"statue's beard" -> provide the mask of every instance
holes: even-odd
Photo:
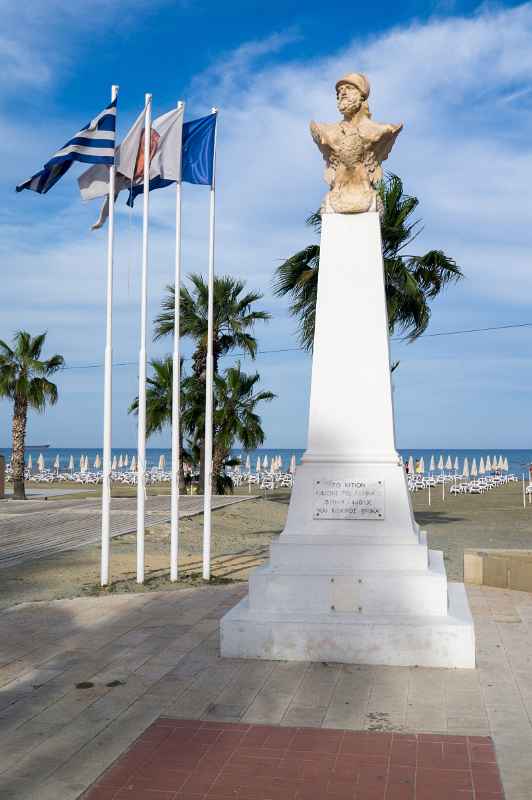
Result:
[[[352,116],[358,112],[362,105],[362,100],[354,100],[343,99],[339,100],[337,105],[339,112],[345,115]]]

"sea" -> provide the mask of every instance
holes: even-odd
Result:
[[[470,467],[474,457],[479,462],[481,457],[485,460],[488,455],[493,462],[494,455],[498,461],[500,456],[508,458],[509,472],[519,475],[528,471],[528,467],[532,462],[532,449],[489,449],[422,449],[416,448],[402,449],[398,450],[406,463],[411,455],[415,461],[423,458],[426,472],[428,471],[432,455],[438,464],[441,455],[445,463],[449,455],[453,462],[457,456],[461,472],[464,459],[468,458]],[[26,449],[26,463],[31,454],[33,470],[36,470],[36,460],[42,452],[46,468],[52,469],[57,455],[59,457],[60,471],[68,471],[70,457],[73,456],[76,471],[79,467],[81,456],[88,456],[89,468],[92,468],[97,455],[102,456],[102,448],[58,448],[50,447],[43,449],[38,446]],[[261,448],[256,450],[248,451],[236,448],[231,455],[239,457],[244,465],[249,454],[252,471],[255,469],[259,457],[262,463],[265,456],[270,464],[272,457],[280,456],[283,469],[288,469],[292,455],[296,456],[296,463],[300,462],[305,449],[291,448]],[[148,468],[159,465],[160,456],[164,454],[167,470],[171,464],[171,452],[169,448],[148,448],[146,452]],[[130,463],[132,456],[136,456],[136,448],[113,448],[112,455],[118,459],[127,455]],[[0,448],[0,453],[4,455],[6,462],[10,460],[11,448]]]

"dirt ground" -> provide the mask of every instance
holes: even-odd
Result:
[[[126,592],[173,589],[201,582],[203,515],[180,520],[179,558],[180,580],[177,586],[169,581],[169,547],[170,525],[162,524],[146,530],[145,541],[145,585],[136,584],[136,547],[134,534],[112,538],[111,567],[112,584],[104,591],[99,586],[100,546],[87,546],[47,558],[42,558],[20,565],[0,570],[0,608],[28,601],[66,598],[103,592]],[[221,582],[246,579],[250,569],[260,564],[267,557],[269,544],[283,530],[290,494],[279,492],[267,499],[253,499],[214,511],[212,515],[212,573],[214,581]]]
[[[100,552],[98,546],[89,546],[0,571],[0,608],[31,600],[45,600],[111,592],[170,590],[201,582],[202,515],[180,521],[180,580],[177,585],[169,582],[169,525],[154,526],[146,535],[146,582],[142,587],[135,583],[135,536],[131,535],[113,539],[111,565],[112,585],[103,591],[99,585]],[[448,577],[454,580],[463,580],[463,550],[469,548],[532,549],[532,505],[523,506],[521,484],[511,484],[493,490],[485,495],[447,495],[443,502],[440,486],[432,491],[430,507],[427,490],[416,493],[412,499],[417,522],[428,532],[430,548],[443,550]],[[267,558],[269,545],[283,530],[289,499],[289,493],[280,492],[263,498],[254,499],[213,512],[212,555],[213,582],[245,581],[251,569]]]

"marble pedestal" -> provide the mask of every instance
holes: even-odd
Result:
[[[441,552],[428,550],[426,537],[414,521],[403,466],[395,447],[385,296],[379,219],[376,212],[356,215],[326,214],[323,218],[310,406],[308,447],[296,474],[285,530],[271,549],[270,563],[251,573],[248,596],[221,619],[221,652],[223,656],[289,660],[333,661],[350,663],[447,667],[475,667],[475,648],[473,624],[463,584],[448,584]]]

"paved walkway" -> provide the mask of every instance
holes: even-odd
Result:
[[[83,488],[78,489],[56,488],[34,488],[34,485],[30,484],[26,484],[25,491],[27,500],[54,497],[66,497],[69,495],[79,495],[82,491],[84,494],[89,493],[95,493],[97,489],[85,488],[88,486],[83,484]],[[7,490],[1,502],[3,503],[8,501],[13,502],[19,502],[12,500],[13,490]]]
[[[57,501],[50,503],[43,501],[12,501],[0,508],[0,568],[12,566],[99,541],[101,533],[101,499],[93,499]],[[136,531],[136,498],[113,498],[111,514],[111,535],[115,537]],[[170,521],[170,495],[147,496],[146,503],[146,527]],[[189,517],[203,512],[203,496],[183,496],[180,500],[180,517]],[[253,496],[229,496],[212,496],[212,509],[251,499]]]
[[[532,595],[483,587],[470,588],[469,595],[476,624],[478,652],[478,670],[452,670],[252,661],[218,658],[218,620],[240,598],[246,587],[233,585],[134,595],[107,596],[22,605],[0,613],[0,795],[3,800],[75,800],[159,717],[376,732],[427,733],[493,738],[507,800],[530,800],[532,793],[532,632]],[[151,797],[132,792],[119,798]]]

